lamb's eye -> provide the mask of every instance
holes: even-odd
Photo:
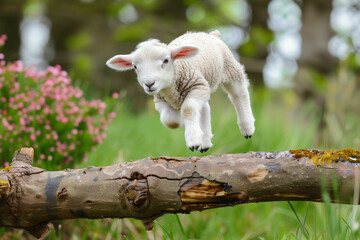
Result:
[[[135,65],[133,65],[134,69],[137,69],[137,66]]]
[[[163,67],[170,61],[166,58],[167,59],[163,60],[163,62],[161,66],[161,68],[165,68]]]

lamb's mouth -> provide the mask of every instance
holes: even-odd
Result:
[[[152,95],[156,94],[156,90],[158,89],[155,88],[153,89],[149,88],[151,89],[147,89],[145,90],[147,94]]]

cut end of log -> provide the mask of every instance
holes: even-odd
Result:
[[[22,162],[27,164],[33,166],[34,149],[32,148],[21,148],[21,149],[17,151],[14,155],[12,162],[13,165],[16,162]]]
[[[30,147],[31,148],[21,148],[19,152],[25,154],[29,155],[33,160],[34,156],[34,149]]]

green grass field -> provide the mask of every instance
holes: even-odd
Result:
[[[96,225],[96,235],[102,239],[133,239],[145,238],[168,239],[341,239],[358,239],[360,234],[351,220],[353,206],[324,203],[289,202],[270,202],[268,203],[246,204],[237,206],[192,213],[188,215],[172,215],[168,214],[158,219],[155,224],[155,229],[150,233],[145,232],[140,221],[136,220],[114,220],[106,224],[101,220],[93,221],[87,220],[85,225]],[[252,93],[252,104],[256,121],[256,132],[250,140],[246,140],[240,133],[236,123],[236,116],[232,105],[220,90],[211,100],[212,114],[213,141],[214,147],[205,154],[217,154],[253,151],[276,151],[305,148],[327,148],[356,147],[356,119],[348,119],[349,133],[337,137],[344,137],[341,146],[328,146],[325,139],[316,144],[317,127],[319,123],[314,106],[309,102],[299,107],[295,97],[291,91],[271,92],[264,89],[258,89]],[[163,127],[152,105],[153,100],[149,99],[147,111],[135,115],[129,112],[126,103],[119,104],[117,111],[117,117],[111,125],[108,132],[108,138],[91,154],[87,163],[82,165],[105,165],[112,164],[116,161],[131,161],[140,159],[150,156],[191,156],[195,154],[186,148],[184,137],[184,129],[170,130]],[[74,234],[81,238],[88,235],[86,228],[82,233]],[[194,155],[205,155],[198,152]]]
[[[359,214],[352,205],[344,205],[325,203],[291,202],[270,202],[266,203],[247,204],[192,213],[188,215],[178,214],[166,214],[155,221],[155,228],[147,233],[139,220],[129,219],[74,220],[62,221],[58,226],[61,231],[56,234],[53,229],[49,239],[185,239],[360,239],[360,232],[352,216],[353,213]],[[215,94],[211,101],[212,113],[213,142],[214,147],[205,154],[213,154],[234,153],[252,151],[276,151],[305,148],[324,148],[357,147],[357,119],[350,117],[347,121],[349,132],[339,136],[344,138],[338,146],[328,146],[327,141],[318,137],[317,127],[319,123],[315,109],[312,103],[305,103],[300,107],[292,91],[272,92],[262,89],[251,92],[253,109],[256,120],[256,132],[250,140],[246,140],[241,134],[236,123],[236,116],[232,105],[221,91]],[[109,127],[106,140],[90,153],[88,162],[79,164],[79,168],[91,165],[99,166],[110,165],[118,162],[138,160],[150,156],[182,156],[205,155],[198,152],[194,153],[186,148],[184,137],[184,129],[172,130],[167,129],[160,123],[158,114],[154,110],[152,100],[149,99],[146,110],[136,114],[131,112],[125,100],[120,100],[116,108],[117,116]]]

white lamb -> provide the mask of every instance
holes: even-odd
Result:
[[[107,67],[120,71],[135,69],[139,83],[148,95],[154,95],[155,108],[160,114],[160,119],[164,126],[173,129],[185,126],[185,139],[187,147],[191,150],[207,151],[212,145],[211,140],[212,136],[209,104],[210,94],[216,90],[219,84],[222,84],[223,88],[227,93],[236,110],[240,131],[245,138],[250,138],[255,130],[248,89],[249,83],[243,67],[233,56],[230,50],[222,40],[220,32],[216,30],[209,34],[189,32],[177,38],[167,45],[155,39],[150,39],[137,45],[135,51],[126,55],[116,55],[107,61]]]

